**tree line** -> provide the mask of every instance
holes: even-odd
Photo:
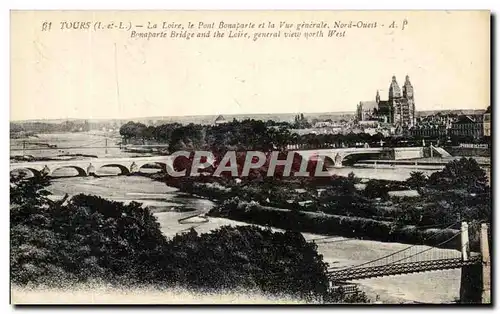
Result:
[[[299,148],[305,147],[318,148],[352,146],[368,144],[374,146],[380,146],[382,140],[382,145],[387,146],[403,145],[404,140],[400,138],[386,137],[380,132],[373,135],[364,133],[332,134],[310,134],[300,135],[293,131],[294,125],[285,122],[275,123],[271,121],[265,122],[258,120],[249,119],[241,121],[232,121],[227,123],[212,126],[195,124],[183,125],[177,123],[165,124],[157,126],[147,126],[141,123],[129,122],[120,127],[120,134],[126,142],[142,144],[146,141],[152,141],[158,143],[168,144],[170,151],[184,149],[207,149],[216,150],[227,149],[260,150],[266,151],[271,150],[285,150],[291,145],[295,145]],[[299,117],[297,121],[302,121]]]
[[[345,134],[320,134],[310,133],[301,135],[294,131],[304,123],[300,115],[295,117],[295,123],[267,121],[248,119],[240,121],[234,120],[227,123],[215,125],[204,125],[194,124],[182,125],[178,123],[163,124],[158,126],[149,126],[131,121],[123,125],[119,130],[124,142],[136,144],[155,143],[168,144],[169,151],[196,149],[225,150],[223,149],[262,150],[308,149],[321,148],[368,146],[373,147],[406,147],[427,145],[431,144],[439,146],[457,146],[461,143],[470,142],[469,137],[454,137],[448,138],[413,136],[409,135],[387,136],[379,132],[374,134],[349,132]]]
[[[66,121],[62,123],[31,122],[17,123],[10,123],[10,130],[11,136],[21,132],[36,133],[46,133],[69,132],[73,132],[88,131],[91,129],[88,121]]]

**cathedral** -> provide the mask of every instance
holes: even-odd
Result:
[[[381,100],[378,89],[376,94],[375,101],[362,101],[358,104],[356,114],[358,121],[377,121],[391,124],[396,126],[405,127],[412,127],[415,123],[415,112],[414,91],[408,75],[407,74],[404,84],[401,89],[398,84],[394,75],[389,87],[388,100]]]

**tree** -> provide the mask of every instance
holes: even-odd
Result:
[[[464,189],[472,193],[483,193],[489,190],[487,177],[485,172],[479,165],[475,159],[462,157],[460,160],[454,160],[448,163],[443,170],[432,174],[429,179],[429,183],[435,188],[444,190],[453,189]]]
[[[423,172],[417,171],[410,173],[410,177],[406,180],[406,183],[412,188],[419,189],[425,187],[427,183],[428,179],[426,175]]]
[[[147,128],[144,124],[140,123],[136,123],[132,121],[130,121],[125,124],[121,126],[119,131],[121,136],[122,136],[126,139],[136,138],[140,138],[144,134],[144,130]]]

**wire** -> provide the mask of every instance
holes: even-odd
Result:
[[[462,232],[460,232],[458,233],[446,240],[440,243],[435,247],[431,247],[420,252],[418,252],[407,257],[405,257],[399,260],[388,263],[385,265],[389,265],[394,264],[403,260],[408,259],[412,257],[423,253],[428,251],[439,247],[439,246],[449,242],[458,236],[462,234]]]
[[[344,270],[351,269],[360,267],[368,264],[373,263],[388,257],[393,256],[397,254],[408,250],[420,244],[415,244],[408,247],[392,253],[388,255],[378,258],[374,260],[369,261],[361,264],[348,267],[341,269]],[[457,221],[450,225],[446,228],[444,229],[447,229],[459,222],[461,221]],[[437,233],[435,234],[426,240],[428,240],[434,238],[436,235],[437,237]]]

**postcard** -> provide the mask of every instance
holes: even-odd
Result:
[[[490,11],[162,11],[11,11],[10,198],[10,275],[12,304],[348,304],[491,304],[492,198],[491,192]]]

